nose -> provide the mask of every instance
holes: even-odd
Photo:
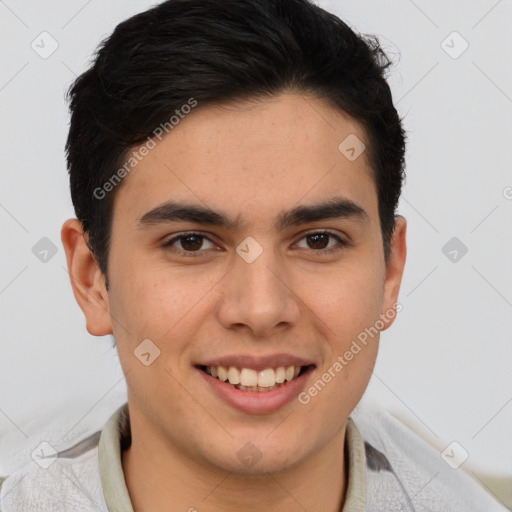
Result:
[[[242,331],[247,329],[254,337],[268,339],[277,333],[296,324],[300,316],[300,300],[293,288],[293,285],[282,261],[277,257],[272,250],[266,248],[257,259],[249,263],[237,254],[234,255],[233,267],[221,282],[221,292],[217,312],[219,321],[226,329]]]

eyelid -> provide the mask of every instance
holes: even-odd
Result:
[[[320,254],[328,254],[344,248],[349,245],[349,242],[346,240],[337,232],[327,229],[315,228],[302,233],[295,244],[297,243],[305,237],[317,234],[326,234],[337,240],[338,244],[327,248],[318,250],[310,249],[312,252]],[[306,250],[308,249],[300,248]]]
[[[175,234],[167,240],[164,241],[162,245],[164,248],[171,247],[174,243],[178,241],[182,238],[186,238],[188,236],[197,235],[204,239],[209,241],[214,244],[218,244],[212,238],[211,234],[207,234],[200,231],[186,231]],[[182,251],[185,252],[192,253],[193,251]],[[205,251],[194,251],[196,252],[203,252]]]
[[[299,240],[305,237],[306,236],[316,234],[328,234],[333,236],[334,237],[339,239],[340,241],[348,243],[349,242],[344,240],[344,239],[338,231],[328,229],[324,228],[325,229],[319,228],[313,228],[311,229],[306,231],[302,233],[298,239]]]

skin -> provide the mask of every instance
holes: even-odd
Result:
[[[349,347],[358,334],[389,312],[397,301],[406,257],[406,219],[397,215],[389,260],[384,262],[376,186],[365,153],[351,163],[337,148],[350,133],[366,142],[366,135],[358,123],[323,100],[290,92],[266,99],[219,106],[198,106],[137,165],[116,191],[108,268],[109,292],[105,287],[105,280],[86,245],[79,221],[70,218],[61,228],[74,295],[85,316],[89,333],[99,336],[113,333],[127,383],[133,445],[123,455],[123,469],[135,512],[196,509],[200,511],[256,510],[275,511],[339,511],[345,499],[347,479],[344,445],[346,421],[367,387],[377,356],[379,336],[375,336],[306,406],[294,400],[271,414],[247,414],[229,406],[213,392],[192,366],[200,360],[231,354],[265,355],[286,352],[316,362],[305,389],[312,385]],[[243,222],[237,230],[180,221],[140,227],[139,220],[146,212],[171,199],[221,210]],[[279,231],[273,228],[274,219],[284,210],[325,201],[335,196],[349,198],[366,210],[369,219],[343,218],[317,221]],[[185,231],[198,231],[206,236],[197,258],[178,254],[191,246],[176,241],[173,247],[162,248],[162,243]],[[322,255],[323,245],[311,243],[304,232],[330,230],[349,244],[341,247],[335,238],[328,239],[328,247],[339,246],[339,251]],[[162,351],[150,366],[144,366],[132,352],[147,337]],[[250,235],[264,250],[250,265],[237,254],[236,247]],[[261,459],[251,468],[244,467],[236,453],[250,441],[261,452]],[[381,329],[386,330],[394,320],[388,318]]]

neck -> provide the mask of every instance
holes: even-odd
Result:
[[[131,418],[132,445],[122,453],[122,465],[134,512],[147,512],[158,510],[163,512],[179,510],[194,512],[205,510],[212,512],[237,510],[274,512],[307,510],[311,512],[339,512],[345,500],[347,481],[347,470],[345,444],[345,427],[326,445],[313,456],[294,467],[283,471],[251,474],[229,472],[194,458],[191,454],[177,451],[171,442],[166,442],[158,435],[147,435],[151,430],[137,414]]]

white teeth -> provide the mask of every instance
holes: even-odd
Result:
[[[249,387],[256,386],[258,383],[258,375],[256,371],[252,369],[243,368],[240,373],[240,383],[244,386]]]
[[[277,388],[277,384],[282,384],[286,381],[290,381],[298,377],[301,367],[295,366],[272,368],[267,368],[258,372],[254,369],[246,368],[228,367],[219,366],[215,367],[206,367],[206,372],[222,381],[229,381],[229,383],[244,391],[268,391]]]
[[[230,384],[236,385],[241,383],[240,380],[240,374],[237,368],[235,367],[229,367],[229,369],[227,373],[228,381],[229,379]],[[244,385],[246,385],[245,382]]]
[[[264,370],[259,372],[257,376],[257,382],[258,386],[266,388],[274,386],[276,382],[276,375],[274,370],[270,368]]]

